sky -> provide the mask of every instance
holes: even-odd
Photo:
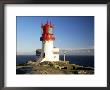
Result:
[[[54,46],[60,48],[60,50],[65,49],[72,49],[70,50],[79,49],[92,49],[90,48],[94,49],[94,16],[17,16],[16,19],[16,28],[17,46],[17,54],[35,54],[35,50],[41,48],[42,46],[42,42],[40,41],[41,33],[41,26],[42,22],[43,24],[47,22],[48,20],[49,22],[51,21],[54,26],[53,32],[54,32],[55,37]]]

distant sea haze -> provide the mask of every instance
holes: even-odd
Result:
[[[66,55],[66,60],[70,61],[71,64],[75,64],[83,66],[92,67],[94,67],[94,56],[92,55],[88,56],[90,55]],[[16,64],[21,64],[25,63],[30,60],[34,60],[33,61],[38,59],[38,56],[32,55],[17,55],[16,58]],[[63,55],[60,55],[60,60],[63,60]]]
[[[94,48],[77,48],[73,49],[75,48],[71,49],[70,48],[68,49],[60,49],[60,50],[59,54],[62,55],[63,55],[65,51],[68,55],[84,55],[87,56],[85,55],[93,56],[94,54]],[[17,52],[17,55],[35,55],[35,52]]]

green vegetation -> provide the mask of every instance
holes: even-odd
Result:
[[[39,65],[35,64],[38,62],[29,61],[29,63],[25,64],[22,65],[26,66],[31,66],[32,68],[31,74],[94,74],[94,69],[90,67],[85,67],[73,64],[69,64],[69,61],[65,60],[67,61],[54,61],[56,62],[45,61],[38,64]]]
[[[26,66],[28,64],[26,63],[22,63],[20,64],[16,64],[16,66]]]

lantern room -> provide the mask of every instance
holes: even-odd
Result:
[[[47,23],[43,25],[44,24],[41,25],[42,31],[42,36],[40,37],[40,41],[44,41],[55,40],[55,38],[53,32],[53,26],[50,21],[50,23],[47,22]]]

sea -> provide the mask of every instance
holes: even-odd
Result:
[[[90,56],[86,55],[88,56],[80,55],[66,55],[65,57],[65,61],[66,60],[70,61],[71,64],[75,64],[88,67],[94,67],[94,56]],[[17,55],[16,58],[16,64],[23,64],[30,60],[34,60],[32,61],[38,60],[39,57],[34,55]],[[64,56],[62,55],[61,54],[59,58],[61,58],[59,59],[63,61],[64,60]]]

